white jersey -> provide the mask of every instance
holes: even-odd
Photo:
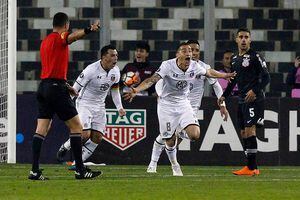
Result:
[[[205,80],[207,80],[210,85],[214,84],[218,81],[214,78],[210,78],[202,75],[196,75],[195,79],[191,81],[190,86],[190,94],[188,95],[188,99],[189,99],[191,104],[193,108],[197,109],[200,107],[202,99],[204,93],[205,85]],[[210,65],[206,64],[203,62],[199,60],[198,63],[202,68],[206,69],[206,70],[211,68]]]
[[[77,83],[82,87],[79,93],[79,95],[76,101],[77,103],[81,103],[89,105],[94,105],[98,107],[105,107],[105,100],[107,96],[108,92],[113,84],[119,83],[120,77],[120,71],[118,66],[116,66],[108,72],[104,70],[100,63],[101,60],[98,61],[93,63],[87,66],[82,72],[76,80],[76,84]]]
[[[178,67],[176,62],[176,58],[162,62],[160,67],[156,73],[160,75],[163,80],[163,84],[161,93],[160,98],[160,103],[172,106],[182,104],[190,103],[188,99],[189,90],[189,86],[192,80],[198,75],[206,75],[206,69],[202,67],[196,61],[191,61],[188,69],[184,72]]]

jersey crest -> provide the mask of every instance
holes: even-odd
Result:
[[[115,82],[116,77],[113,73],[111,76],[111,81],[114,82]]]
[[[181,90],[187,87],[187,81],[183,80],[184,81],[178,81],[176,85],[176,88],[180,90]]]
[[[250,62],[250,58],[246,57],[244,58],[243,59],[242,66],[244,67],[248,67],[250,63],[249,60]]]
[[[103,83],[105,84],[101,84],[100,87],[100,91],[104,91],[108,90],[110,86],[109,85],[108,83]]]

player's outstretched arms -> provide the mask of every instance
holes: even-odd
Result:
[[[100,22],[98,19],[96,22],[92,24],[88,27],[84,29],[80,29],[70,34],[67,39],[68,44],[70,44],[82,38],[86,35],[92,32],[97,32],[100,28]]]
[[[154,84],[160,80],[161,78],[161,76],[156,73],[155,73],[149,78],[145,79],[142,83],[137,86],[139,87],[133,88],[133,86],[129,92],[125,92],[123,96],[124,99],[129,101],[130,103],[134,97],[135,97],[137,93],[145,90],[149,88]]]
[[[207,77],[216,78],[232,79],[236,76],[237,73],[236,72],[228,73],[221,73],[213,69],[207,69],[206,77],[207,75]]]

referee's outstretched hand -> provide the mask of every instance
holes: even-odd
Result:
[[[91,31],[95,32],[99,30],[100,28],[100,20],[96,20],[98,21],[95,21],[95,23],[91,24],[90,29]]]

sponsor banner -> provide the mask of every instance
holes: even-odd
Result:
[[[132,103],[122,102],[127,112],[126,117],[122,118],[118,117],[111,98],[107,98],[107,133],[104,139],[94,153],[90,160],[96,163],[117,164],[133,164],[146,165],[150,162],[153,143],[159,132],[159,127],[156,109],[157,105],[155,97],[136,97]],[[245,157],[240,135],[240,131],[237,125],[237,99],[231,98],[226,102],[230,115],[228,121],[224,122],[221,117],[214,97],[203,98],[201,110],[197,114],[199,120],[201,133],[199,141],[193,142],[184,140],[179,147],[178,156],[179,162],[184,165],[243,165],[245,161]],[[282,98],[267,98],[265,104],[265,124],[264,128],[257,129],[258,147],[258,165],[300,165],[299,147],[300,135],[299,111],[300,99]],[[23,134],[24,138],[23,142],[17,144],[17,162],[22,163],[29,163],[31,160],[31,148],[32,136],[36,127],[36,102],[34,94],[18,95],[17,104],[17,132]],[[63,122],[55,119],[51,129],[45,141],[42,149],[41,158],[41,163],[56,163],[56,153],[61,144],[68,138],[69,133]],[[158,164],[170,164],[164,151]]]
[[[117,109],[107,109],[106,112],[107,121],[106,130],[104,137],[105,140],[113,145],[123,151],[127,149],[133,145],[146,138],[146,109],[126,109],[126,115],[122,117],[119,116]]]

